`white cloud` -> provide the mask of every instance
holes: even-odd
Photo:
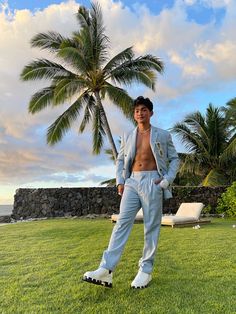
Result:
[[[169,54],[171,62],[182,68],[183,74],[183,76],[186,77],[190,78],[193,77],[202,77],[206,74],[206,70],[200,62],[193,61],[187,58],[185,58],[181,57],[178,53],[172,51]]]
[[[232,59],[231,57],[236,54],[235,53],[236,49],[236,44],[229,41],[225,41],[227,42],[213,44],[209,42],[203,43],[205,44],[200,45],[196,52],[197,56],[211,61],[217,64],[218,63],[224,62],[230,59]]]
[[[198,46],[196,50],[196,55],[200,58],[204,60],[210,61],[215,67],[215,71],[217,72],[217,79],[225,79],[227,80],[235,78],[236,68],[236,64],[234,56],[236,55],[236,42],[233,42],[229,40],[223,41],[225,42],[212,43],[209,41]]]
[[[226,7],[231,4],[234,0],[203,0],[199,1],[201,2],[205,5],[213,8],[219,8]]]
[[[234,1],[235,0],[184,0],[184,2],[187,6],[198,5],[202,5],[207,7],[216,8],[221,8],[226,7]]]

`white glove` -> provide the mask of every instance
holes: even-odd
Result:
[[[166,189],[169,185],[169,184],[168,180],[164,178],[160,183],[159,186],[160,184],[161,188]]]

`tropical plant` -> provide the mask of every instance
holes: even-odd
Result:
[[[216,209],[218,213],[223,213],[231,217],[236,217],[236,180],[231,186],[227,188],[226,192],[222,194],[218,201],[217,207]]]
[[[106,135],[111,146],[114,158],[117,156],[117,150],[113,139],[105,110],[102,102],[106,97],[120,109],[126,117],[131,118],[132,99],[124,89],[116,85],[118,84],[128,86],[135,81],[155,90],[156,72],[163,73],[163,62],[158,58],[149,54],[143,56],[135,57],[132,47],[127,48],[119,53],[109,60],[108,52],[109,39],[106,35],[100,5],[92,3],[90,9],[80,6],[76,17],[80,27],[78,31],[74,32],[71,38],[67,38],[55,32],[40,33],[32,38],[31,45],[50,52],[60,63],[46,59],[36,60],[25,66],[21,74],[21,79],[25,81],[41,79],[51,80],[51,85],[40,90],[33,95],[29,103],[29,112],[34,114],[49,106],[53,107],[67,103],[68,107],[66,111],[60,115],[48,129],[47,136],[47,141],[51,146],[61,140],[63,136],[71,127],[72,123],[76,120],[83,109],[83,117],[79,129],[81,133],[91,121],[93,129],[93,153],[100,153]]]
[[[187,173],[198,176],[203,186],[207,186],[226,185],[232,183],[236,178],[236,145],[235,132],[232,132],[232,125],[230,119],[226,118],[226,114],[222,108],[216,108],[211,104],[208,105],[205,116],[198,111],[194,113],[187,115],[183,121],[175,124],[172,130],[176,135],[180,137],[188,153],[181,155],[182,164],[180,170],[180,175],[186,176]]]
[[[173,184],[179,186],[198,186],[201,181],[201,176],[196,174],[197,173],[192,173],[184,171],[182,171],[182,167],[184,163],[185,159],[187,155],[186,153],[178,153],[178,154],[180,161],[180,165],[179,167],[181,171],[178,172],[174,181]]]

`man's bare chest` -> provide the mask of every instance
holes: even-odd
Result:
[[[136,141],[136,156],[139,155],[143,155],[147,156],[150,155],[150,158],[153,155],[152,150],[150,144],[150,134],[144,135],[139,135],[138,133]]]

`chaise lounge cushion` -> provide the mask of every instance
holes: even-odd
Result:
[[[199,221],[201,212],[204,206],[204,204],[195,202],[196,203],[182,203],[179,208],[176,214],[177,215],[167,215],[162,217],[162,222],[160,222],[164,225],[171,225],[188,223],[195,222]]]
[[[165,223],[171,224],[180,223],[192,222],[196,222],[198,220],[194,217],[184,216],[179,217],[177,216],[171,216],[167,215],[169,216],[163,216],[162,219],[162,224]]]

